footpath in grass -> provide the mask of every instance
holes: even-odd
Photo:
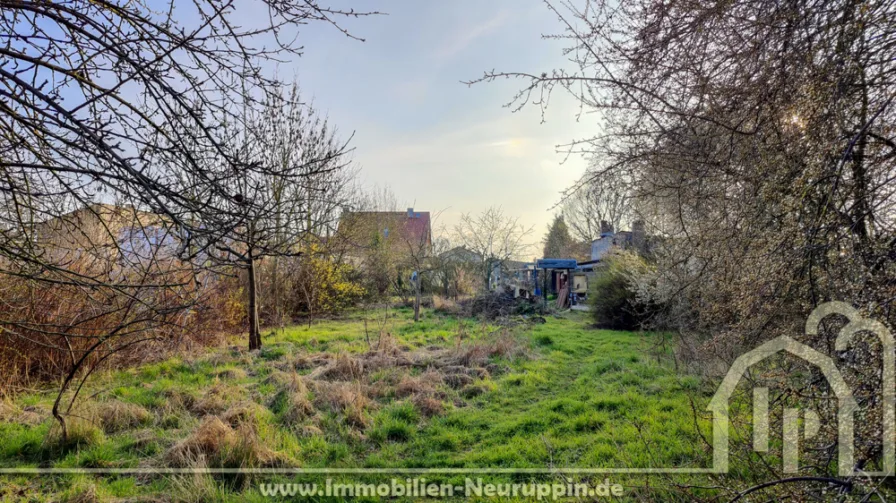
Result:
[[[69,441],[63,444],[48,413],[53,397],[50,389],[0,403],[0,464],[4,467],[110,468],[154,467],[359,468],[601,468],[710,467],[711,455],[696,428],[709,432],[708,420],[695,421],[692,403],[701,411],[710,397],[695,377],[678,375],[658,348],[658,335],[589,329],[587,318],[577,313],[547,318],[545,324],[518,322],[510,328],[429,312],[416,324],[407,309],[381,313],[354,313],[350,318],[287,328],[267,337],[263,351],[248,354],[237,345],[95,377],[70,425]],[[323,481],[325,476],[175,476],[78,474],[61,476],[3,476],[0,501],[226,501],[265,500],[256,488],[259,482]],[[553,475],[485,474],[490,481],[557,480]],[[633,497],[644,490],[644,477],[616,476]],[[430,480],[462,483],[464,475],[431,475]],[[338,476],[343,481],[378,481],[381,476]],[[606,477],[578,475],[572,480],[598,483]]]

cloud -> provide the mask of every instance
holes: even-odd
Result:
[[[518,115],[499,112],[496,117],[472,124],[461,121],[444,123],[414,131],[392,131],[380,129],[376,138],[366,137],[364,145],[359,146],[359,157],[363,162],[365,175],[370,183],[389,185],[400,199],[424,210],[436,211],[446,210],[438,223],[450,228],[456,223],[461,213],[470,212],[476,213],[489,206],[502,206],[507,214],[517,217],[527,225],[534,225],[538,234],[550,222],[552,206],[559,200],[561,191],[580,178],[586,163],[575,157],[563,165],[564,156],[555,152],[554,145],[573,136],[577,125],[573,122],[548,129],[536,121],[523,120]]]
[[[450,39],[445,41],[434,53],[434,57],[441,60],[449,59],[462,52],[476,40],[481,37],[487,35],[503,26],[510,18],[509,11],[505,10],[501,10],[493,16],[485,21],[469,28],[465,27],[454,34]]]

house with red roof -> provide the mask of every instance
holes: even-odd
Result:
[[[401,212],[368,211],[344,212],[340,219],[337,235],[348,245],[348,256],[361,259],[373,250],[385,250],[399,262],[405,257],[412,257],[422,258],[430,255],[432,250],[431,212],[420,212],[408,207],[407,211]]]

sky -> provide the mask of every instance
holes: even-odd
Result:
[[[388,15],[361,18],[341,23],[364,42],[353,40],[324,24],[310,24],[299,32],[304,55],[278,68],[281,78],[296,77],[307,97],[335,123],[345,137],[353,133],[354,158],[360,167],[363,186],[388,185],[403,206],[440,214],[433,226],[450,232],[462,213],[477,213],[490,206],[497,206],[534,229],[531,242],[540,241],[562,192],[583,174],[587,159],[556,152],[556,145],[594,134],[594,125],[576,118],[578,109],[574,101],[559,92],[553,97],[543,123],[539,107],[530,106],[515,114],[504,106],[523,85],[523,81],[503,81],[467,86],[461,82],[473,79],[490,70],[541,73],[564,65],[563,42],[543,40],[541,35],[561,33],[561,25],[540,0],[372,0],[342,3],[356,9],[378,10]]]

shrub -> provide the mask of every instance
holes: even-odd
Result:
[[[596,274],[591,280],[589,294],[592,314],[595,323],[598,327],[619,330],[633,330],[640,329],[649,316],[650,306],[640,301],[634,286],[637,278],[648,271],[649,267],[643,258],[631,252],[620,252],[608,256],[600,267],[595,270]]]

